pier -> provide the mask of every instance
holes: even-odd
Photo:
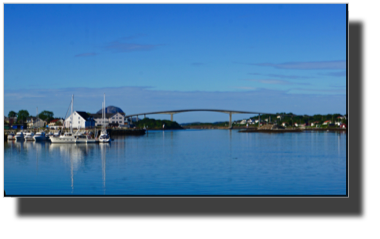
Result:
[[[146,131],[145,129],[108,129],[107,132],[108,132],[110,136],[119,135],[143,135],[147,132]]]

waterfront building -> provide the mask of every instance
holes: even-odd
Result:
[[[70,126],[71,120],[71,116],[72,116],[73,121],[72,126],[72,128],[81,128],[81,129],[94,127],[95,125],[95,121],[92,116],[82,111],[74,111],[72,114],[72,115],[68,116],[65,121],[65,128],[69,128]]]
[[[54,119],[49,122],[48,127],[52,129],[62,128],[63,126],[64,120],[62,119],[56,118],[58,119]]]
[[[35,117],[27,117],[26,121],[27,125],[28,128],[32,128],[33,127],[33,123],[34,125],[37,121],[37,118]]]
[[[35,117],[27,117],[26,122],[28,128],[40,128],[44,127],[47,123],[47,122],[39,118]]]
[[[52,120],[51,120],[48,125],[49,127],[54,126],[59,126],[63,125],[64,120],[62,119],[57,118]]]
[[[108,113],[106,114],[104,122],[103,123],[102,114],[91,114],[91,115],[95,121],[95,126],[100,126],[104,124],[107,126],[110,124],[117,125],[115,124],[122,125],[123,125],[125,119],[124,114],[123,114],[119,112],[115,113]]]
[[[239,123],[241,124],[245,124],[246,122],[246,120],[243,120]]]

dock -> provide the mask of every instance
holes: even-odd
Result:
[[[108,129],[107,132],[108,132],[110,136],[119,135],[143,135],[147,132],[146,131],[145,129]]]

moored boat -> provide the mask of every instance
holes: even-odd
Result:
[[[23,132],[17,132],[14,138],[17,140],[15,141],[23,141],[24,140],[24,136]]]
[[[67,132],[63,135],[61,135],[57,137],[51,137],[50,139],[52,143],[76,143],[76,139],[74,134],[70,132]]]
[[[26,141],[34,141],[34,137],[33,139],[34,135],[34,133],[32,132],[28,132],[24,135],[26,136],[24,137]]]
[[[43,132],[40,132],[36,133],[33,137],[36,142],[46,141],[48,138],[45,134],[45,132],[41,131]]]
[[[59,131],[54,133],[52,137],[59,137],[61,135],[61,131],[59,129]]]
[[[8,134],[7,139],[10,140],[15,140],[15,134],[12,132]]]
[[[76,134],[78,135],[74,136],[76,139],[76,143],[96,143],[96,140],[92,138],[88,135],[82,134]]]

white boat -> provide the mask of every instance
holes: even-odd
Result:
[[[7,139],[10,140],[15,140],[15,134],[12,132],[8,134]]]
[[[76,143],[76,139],[74,134],[70,132],[67,132],[63,135],[61,135],[57,137],[51,137],[50,139],[52,143]]]
[[[107,132],[105,133],[102,132],[99,138],[99,142],[102,143],[107,143],[111,141],[109,136]]]
[[[46,141],[48,138],[45,134],[45,132],[41,131],[43,132],[39,132],[34,135],[34,137],[33,137],[36,142]]]
[[[76,143],[96,143],[96,140],[92,138],[88,135],[82,134],[78,134],[74,136],[76,139]]]
[[[103,121],[101,133],[99,137],[99,143],[109,143],[111,140],[109,135],[106,129],[105,124],[105,117],[106,115],[105,108],[106,110],[105,105],[105,93],[104,96],[104,100],[102,110],[102,123]]]
[[[34,133],[32,132],[28,132],[24,135],[26,136],[24,137],[26,141],[34,141],[34,137],[33,139],[34,135]]]
[[[23,141],[24,140],[24,136],[23,132],[17,132],[15,136],[16,141]]]

